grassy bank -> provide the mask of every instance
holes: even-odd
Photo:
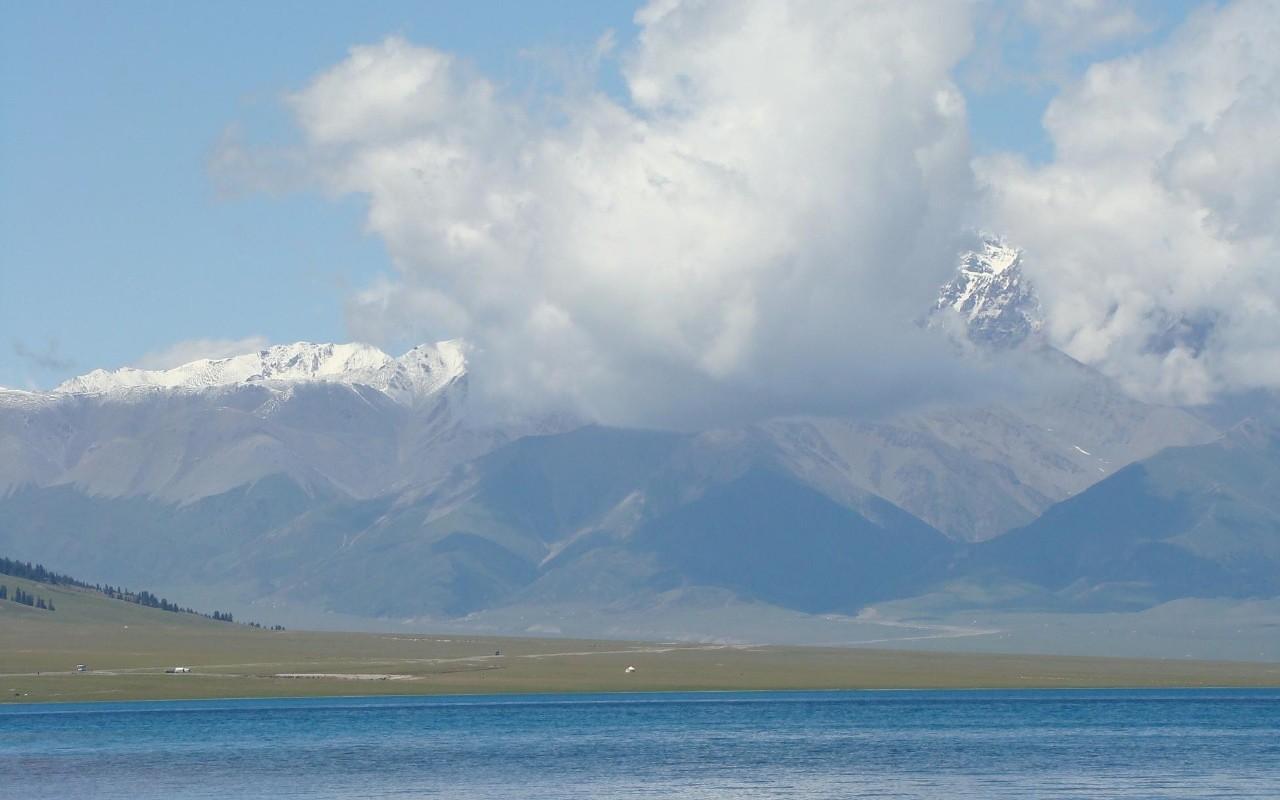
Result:
[[[944,654],[837,648],[753,647],[486,637],[271,631],[146,608],[83,591],[0,577],[12,589],[16,584],[52,600],[57,610],[52,612],[0,601],[0,702],[27,702],[238,697],[601,691],[817,689],[886,688],[1280,686],[1280,664],[971,654]],[[188,666],[189,674],[166,674],[166,668]],[[77,663],[89,666],[88,672],[75,672]]]

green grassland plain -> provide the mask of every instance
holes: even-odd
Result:
[[[1280,686],[1280,664],[1233,662],[905,652],[886,650],[488,637],[453,635],[272,631],[146,608],[78,589],[50,586],[0,575],[0,583],[51,599],[58,610],[50,612],[0,600],[0,702],[29,702],[247,697],[646,691],[1044,687],[1135,687]],[[166,668],[190,667],[191,673],[168,674]]]

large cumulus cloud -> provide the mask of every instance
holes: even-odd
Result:
[[[385,241],[396,271],[352,297],[348,320],[355,336],[377,342],[462,336],[472,342],[476,376],[489,396],[572,409],[609,422],[671,423],[707,416],[869,408],[939,391],[953,367],[939,345],[913,324],[953,268],[956,237],[973,198],[964,104],[950,74],[969,48],[969,6],[955,2],[857,3],[840,0],[688,2],[657,0],[637,12],[638,38],[619,57],[629,97],[620,100],[593,89],[517,102],[450,54],[397,38],[359,47],[289,99],[306,139],[304,160],[332,191],[368,197],[368,229]]]
[[[1280,46],[1280,5],[1273,0],[1247,0],[1195,12],[1166,43],[1144,52],[1094,65],[1052,102],[1043,121],[1056,149],[1052,163],[1035,167],[1012,155],[985,159],[977,167],[990,199],[990,224],[1023,245],[1048,310],[1050,338],[1069,353],[1112,374],[1138,395],[1179,402],[1203,402],[1230,391],[1280,387]]]

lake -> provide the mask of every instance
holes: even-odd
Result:
[[[150,702],[0,706],[0,785],[6,798],[679,798],[967,798],[1036,797],[1125,798],[1280,798],[1280,690],[1015,690],[424,697]]]

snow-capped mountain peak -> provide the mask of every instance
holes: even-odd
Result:
[[[375,347],[359,343],[337,344],[298,342],[293,344],[272,346],[256,352],[226,358],[198,360],[168,369],[150,370],[129,367],[113,370],[99,369],[64,382],[52,391],[56,394],[111,394],[141,389],[196,390],[227,386],[259,384],[277,385],[310,382],[328,382],[366,385],[383,392],[399,402],[410,403],[417,398],[432,394],[466,373],[465,345],[457,340],[415,347],[399,358],[394,358]]]
[[[983,234],[979,248],[961,254],[957,276],[942,287],[933,313],[950,311],[959,314],[966,326],[968,338],[976,343],[1004,347],[1017,345],[1039,331],[1043,325],[1043,317],[1039,301],[1034,288],[1022,273],[1022,251],[1009,245],[999,237]]]

